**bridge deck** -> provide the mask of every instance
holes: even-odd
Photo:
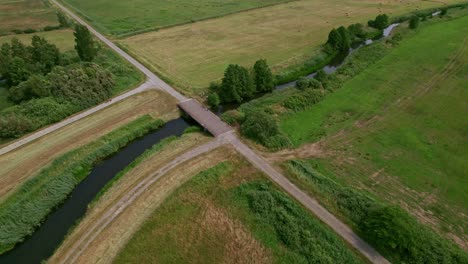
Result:
[[[219,117],[203,106],[196,100],[190,99],[179,103],[179,107],[189,115],[202,126],[209,131],[212,135],[217,136],[223,134],[232,130],[232,128],[221,120]]]

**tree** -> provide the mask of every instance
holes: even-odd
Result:
[[[448,10],[447,8],[443,8],[441,11],[440,16],[443,16],[447,14]]]
[[[5,77],[9,86],[13,86],[17,85],[23,81],[27,80],[31,74],[24,59],[23,59],[19,57],[14,57],[11,61],[11,62],[8,66],[6,74],[2,77]]]
[[[373,26],[374,27],[381,30],[385,29],[389,24],[389,17],[385,14],[381,14],[377,16],[374,21]]]
[[[60,27],[65,28],[69,26],[70,25],[69,21],[66,16],[62,13],[61,12],[57,12],[57,16],[59,23]]]
[[[30,99],[39,97],[46,97],[51,95],[50,89],[48,81],[44,76],[35,74],[37,75],[32,75],[29,79],[20,83],[16,86],[10,88],[9,91],[10,99],[15,102],[19,102]]]
[[[41,72],[45,74],[51,71],[53,67],[59,64],[61,55],[59,49],[53,44],[47,42],[44,38],[34,35],[32,38],[31,45],[30,49],[31,51],[32,62],[36,65]]]
[[[353,24],[347,27],[348,31],[351,35],[352,35],[357,38],[365,38],[366,36],[366,34],[363,28],[363,25],[359,23],[355,23],[357,24]]]
[[[257,92],[269,92],[273,90],[274,88],[274,78],[272,73],[268,65],[266,60],[262,59],[255,62],[253,69],[254,71],[254,79],[256,87]]]
[[[341,26],[337,30],[340,35],[341,38],[340,49],[341,52],[345,52],[347,53],[349,51],[351,44],[349,33],[345,27]]]
[[[75,33],[74,31],[75,40],[75,44],[76,42],[75,48],[79,56],[82,61],[92,61],[97,54],[97,48],[92,36],[87,27],[82,25],[77,24],[75,27]]]
[[[209,106],[213,108],[218,107],[220,103],[220,99],[217,93],[215,92],[213,92],[209,94],[207,100]]]
[[[337,30],[336,29],[332,29],[329,34],[328,37],[327,44],[334,50],[332,51],[337,51],[341,49],[341,45],[342,41],[341,36]]]
[[[418,28],[420,20],[418,16],[412,16],[409,22],[409,26],[411,29],[415,29]]]
[[[255,89],[254,85],[248,70],[241,66],[232,64],[227,67],[224,75],[220,89],[219,95],[222,102],[227,103],[235,102],[240,103],[245,99],[254,95]]]

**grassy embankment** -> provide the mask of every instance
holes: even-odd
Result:
[[[99,0],[95,1],[87,0],[63,0],[61,1],[73,7],[73,9],[92,23],[97,28],[104,33],[115,35],[126,35],[149,31],[185,23],[191,23],[209,18],[222,16],[228,14],[260,7],[282,3],[292,1],[290,0],[227,0],[220,2],[216,2],[205,0],[198,1],[182,0],[175,1],[163,0],[152,1],[148,0],[139,0],[130,2],[122,0]]]
[[[404,5],[399,1],[387,1],[383,3],[372,1],[314,0],[312,1],[298,1],[240,13],[219,18],[142,34],[123,39],[119,43],[123,45],[158,74],[171,80],[177,88],[189,95],[204,95],[210,82],[220,79],[228,64],[232,63],[250,66],[258,59],[265,58],[277,73],[295,65],[301,65],[321,55],[321,45],[325,43],[330,30],[335,27],[344,26],[359,22],[365,24],[379,13],[388,13],[391,17],[417,10],[443,6],[442,2],[418,1],[406,1]],[[459,1],[444,1],[444,3],[453,3]]]
[[[0,0],[0,35],[11,34],[13,30],[25,30],[29,29],[38,30],[42,29],[46,26],[57,26],[58,24],[57,17],[54,9],[43,0],[20,0],[16,1],[4,0]]]
[[[165,122],[159,119],[154,119],[150,116],[146,115],[84,146],[66,153],[56,159],[48,166],[43,169],[33,178],[27,181],[13,194],[3,201],[0,207],[0,253],[10,250],[16,243],[20,242],[27,236],[31,234],[52,209],[62,202],[78,183],[85,178],[90,172],[93,166],[105,158],[116,152],[133,140],[145,134],[162,126]]]
[[[322,262],[345,263],[360,263],[364,261],[352,252],[336,235],[288,196],[280,191],[249,164],[235,155],[228,161],[219,164],[197,175],[169,196],[159,208],[155,210],[116,258],[115,263],[135,263],[150,262],[173,263],[220,263],[224,262],[237,263],[245,263],[254,259],[258,263],[313,263]]]

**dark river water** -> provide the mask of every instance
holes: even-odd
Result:
[[[180,136],[189,125],[184,119],[180,118],[168,122],[160,129],[132,142],[115,154],[94,167],[90,175],[77,185],[68,198],[48,216],[44,223],[29,237],[25,241],[18,245],[12,250],[0,256],[0,263],[30,264],[39,263],[43,260],[49,258],[61,243],[69,230],[76,222],[80,218],[85,214],[88,205],[99,192],[118,172],[122,170],[146,150],[169,136]]]

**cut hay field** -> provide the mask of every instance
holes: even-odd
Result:
[[[12,30],[41,29],[47,26],[54,26],[58,25],[57,17],[54,9],[45,2],[47,1],[39,0],[19,0],[15,1],[7,0],[0,0],[0,35],[5,34],[10,34]]]
[[[188,23],[208,18],[220,16],[231,13],[254,8],[291,1],[292,0],[228,0],[218,1],[200,0],[196,1],[186,0],[138,0],[134,1],[118,0],[63,0],[61,1],[73,7],[75,11],[81,14],[100,30],[109,34],[116,35],[126,34],[138,31],[155,29],[183,23]]]
[[[441,6],[447,3],[453,3],[458,1],[447,0],[443,1],[398,1],[394,0],[386,1],[324,0],[306,0],[287,3],[226,16],[218,18],[137,35],[118,41],[142,61],[150,66],[152,70],[173,81],[175,86],[188,95],[203,95],[211,81],[219,80],[228,64],[233,63],[250,66],[258,59],[266,58],[276,72],[290,65],[301,64],[318,52],[320,45],[326,42],[329,31],[333,28],[358,22],[366,24],[368,20],[381,13],[385,13],[394,16],[412,11]]]
[[[196,175],[172,194],[151,214],[121,251],[113,263],[291,263],[364,263],[366,262],[353,252],[340,238],[287,195],[276,187],[248,163],[235,154],[231,154],[228,161],[224,161]]]
[[[165,120],[173,119],[178,116],[178,111],[176,107],[176,103],[173,98],[165,93],[157,91],[148,91],[131,97],[107,108],[47,135],[31,143],[11,152],[0,156],[0,201],[4,200],[24,182],[57,157],[70,150],[86,144],[100,137],[114,129],[140,117],[146,114]]]
[[[20,34],[4,36],[0,37],[0,45],[7,42],[10,42],[12,38],[16,38],[26,45],[30,45],[32,36],[37,35],[44,38],[51,43],[56,45],[62,52],[69,51],[74,49],[75,42],[74,41],[73,30],[69,29],[64,29],[62,30],[56,30],[52,31],[40,32],[29,34]]]
[[[422,222],[445,234],[466,249],[467,245],[468,183],[466,178],[468,154],[468,121],[465,117],[468,113],[467,99],[468,95],[468,15],[456,19],[424,25],[415,32],[405,36],[398,46],[378,62],[346,83],[342,87],[309,109],[281,117],[281,130],[287,134],[299,151],[313,147],[307,143],[320,141],[314,147],[319,150],[314,163],[319,171],[326,175],[335,175],[338,180],[359,188],[363,188],[386,200],[400,205],[414,215]]]

